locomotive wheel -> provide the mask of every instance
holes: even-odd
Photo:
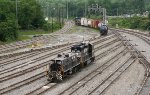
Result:
[[[77,67],[74,67],[73,72],[73,73],[77,72]]]
[[[84,66],[87,66],[87,62],[88,61],[84,62]]]
[[[52,78],[48,78],[47,81],[52,82]]]

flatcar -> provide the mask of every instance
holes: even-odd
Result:
[[[93,63],[95,59],[93,45],[89,43],[86,43],[82,42],[82,43],[75,45],[74,44],[71,48],[71,52],[69,53],[58,54],[58,56],[56,58],[52,59],[48,66],[50,68],[47,71],[48,82],[49,81],[53,81],[55,80],[62,81],[64,77],[78,71],[80,69],[84,67],[89,64]]]

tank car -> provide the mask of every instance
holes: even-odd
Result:
[[[100,26],[99,27],[101,36],[102,35],[107,35],[108,31],[108,29],[107,25],[103,24]]]
[[[52,59],[48,66],[49,70],[48,68],[47,73],[48,81],[53,81],[55,80],[62,81],[65,76],[68,75],[72,74],[72,73],[76,72],[81,68],[93,62],[94,62],[95,57],[94,56],[93,45],[89,43],[83,43],[82,41],[82,43],[75,45],[74,44],[71,48],[71,52],[69,53],[62,54],[58,54],[58,56],[56,58]]]

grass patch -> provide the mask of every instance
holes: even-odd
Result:
[[[18,41],[27,40],[32,38],[28,36],[27,36],[20,35],[18,39]]]
[[[37,30],[20,30],[19,33],[19,35],[31,35],[42,34],[46,34],[53,33],[49,31]]]
[[[87,27],[81,26],[74,26],[70,31],[71,33],[75,32],[79,32],[79,30],[82,31],[86,30],[83,28],[89,28],[91,30],[89,31],[95,32],[99,32],[99,30],[94,28]]]

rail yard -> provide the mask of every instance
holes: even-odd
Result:
[[[149,75],[150,69],[150,54],[149,50],[150,46],[150,42],[149,34],[145,34],[131,30],[109,29],[107,36],[99,36],[99,34],[96,30],[85,27],[78,26],[74,26],[73,22],[68,21],[62,30],[49,35],[44,35],[40,37],[37,37],[27,41],[12,43],[14,44],[2,45],[0,47],[0,80],[0,95],[61,95],[150,95],[150,80]],[[58,54],[62,53],[66,53],[70,52],[70,47],[75,44],[84,41],[82,40],[89,41],[94,45],[94,49],[95,61],[91,64],[73,74],[69,75],[62,80],[64,81],[58,82],[51,82],[47,81],[46,74],[46,70],[49,63],[51,59],[55,58]],[[42,46],[38,47],[27,47],[34,42],[38,42],[39,40],[42,42]]]

